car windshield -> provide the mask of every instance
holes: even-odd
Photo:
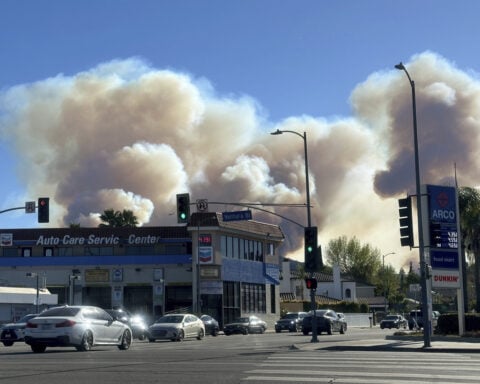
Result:
[[[325,310],[316,310],[315,313],[316,316],[323,316],[329,311]],[[312,315],[311,312],[310,315]]]
[[[56,317],[58,316],[63,317],[61,316],[71,317],[75,316],[80,310],[80,308],[76,307],[56,307],[58,308],[53,308],[45,311],[39,315],[42,317]]]
[[[160,318],[155,322],[157,323],[180,323],[183,321],[184,317],[183,315],[170,315],[168,316],[164,316]]]
[[[27,314],[29,315],[26,315],[21,318],[16,322],[18,323],[25,323],[29,320],[37,316],[38,315],[31,314]]]
[[[386,316],[385,320],[394,320],[398,319],[398,316],[392,315],[388,315],[390,316]]]
[[[286,319],[294,319],[298,317],[298,314],[292,313],[290,313],[285,315],[281,318]]]
[[[236,322],[241,323],[249,322],[249,318],[247,317],[240,317],[242,318],[238,318],[234,321]]]

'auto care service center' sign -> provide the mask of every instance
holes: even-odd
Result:
[[[438,287],[459,288],[460,284],[459,265],[458,222],[456,202],[456,189],[451,187],[427,185],[427,190],[429,202],[429,217],[430,261],[432,268],[432,287]]]

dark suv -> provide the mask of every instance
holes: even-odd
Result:
[[[283,330],[287,330],[290,332],[296,332],[301,331],[303,319],[307,314],[306,312],[289,312],[280,318],[275,324],[275,330],[278,334]]]

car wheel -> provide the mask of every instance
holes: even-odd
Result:
[[[277,333],[281,333],[281,330],[277,329],[274,331]]]
[[[265,332],[265,328],[261,327],[259,333],[262,334]]]
[[[87,331],[83,336],[82,340],[80,345],[76,346],[76,349],[79,351],[90,351],[93,345],[93,335],[91,332]]]
[[[303,335],[307,336],[309,333],[309,331],[307,330],[302,330]]]
[[[142,341],[146,339],[146,337],[145,333],[141,333],[138,337],[138,340]]]
[[[148,341],[151,342],[155,342],[155,339],[151,338],[148,338]]]
[[[219,332],[219,330],[216,329],[212,330],[211,335],[211,336],[215,336],[214,337],[218,336]]]
[[[197,335],[197,340],[202,340],[204,336],[204,334],[205,334],[203,329],[200,329]]]
[[[229,332],[225,332],[223,333],[227,336],[230,336],[232,334]]]
[[[130,348],[132,341],[132,335],[131,333],[128,329],[124,331],[121,341],[121,344],[117,347],[121,350],[126,350]]]
[[[46,346],[45,345],[37,344],[31,344],[31,348],[34,353],[41,353],[45,352],[46,348]]]
[[[243,335],[247,335],[249,332],[250,331],[246,328],[242,330]]]
[[[346,330],[344,326],[345,325],[341,325],[340,330],[340,334],[345,334]]]
[[[15,343],[11,341],[4,341],[3,344],[4,346],[8,347],[13,345]]]
[[[178,336],[177,337],[176,341],[181,341],[183,340],[185,336],[184,331],[182,328],[179,332]]]
[[[329,324],[328,323],[327,330],[328,335],[332,335],[332,326],[333,325]]]

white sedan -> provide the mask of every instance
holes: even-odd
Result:
[[[36,353],[44,352],[47,347],[70,346],[74,347],[79,351],[87,351],[96,345],[116,345],[119,349],[124,350],[128,349],[132,342],[132,332],[128,325],[113,319],[111,315],[104,310],[100,308],[92,306],[63,306],[61,307],[56,307],[46,310],[36,317],[28,321],[25,330],[25,343],[31,346],[32,351]]]
[[[151,343],[158,339],[165,339],[173,341],[180,341],[186,338],[192,337],[202,340],[205,335],[205,327],[203,321],[193,314],[168,314],[156,320],[155,323],[150,326],[148,332],[148,338]]]

